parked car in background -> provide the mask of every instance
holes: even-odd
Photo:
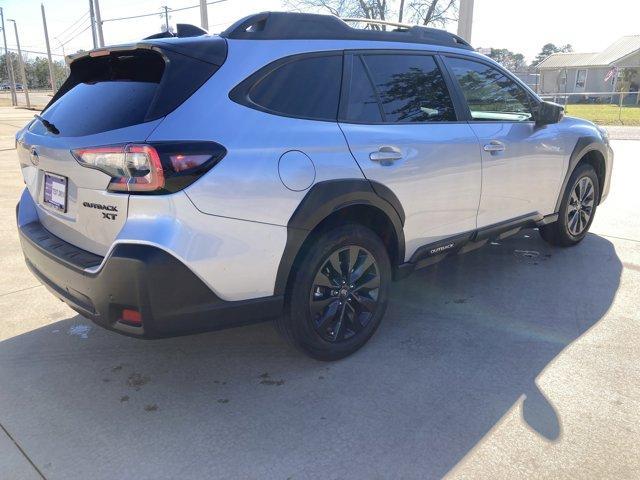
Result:
[[[364,345],[380,325],[388,303],[391,281],[457,253],[467,252],[527,227],[538,227],[543,239],[556,246],[575,246],[585,237],[598,207],[609,191],[613,157],[605,132],[589,122],[563,116],[562,107],[544,101],[510,73],[453,34],[435,29],[397,25],[393,31],[354,29],[336,17],[293,13],[265,13],[242,18],[219,36],[197,35],[192,27],[179,26],[176,38],[159,38],[77,54],[70,62],[71,74],[44,111],[17,134],[19,160],[26,185],[18,206],[17,218],[26,264],[47,288],[81,314],[114,331],[138,337],[159,337],[237,325],[272,317],[285,338],[312,357],[331,361],[349,355]]]
[[[0,90],[6,91],[7,90],[11,90],[11,85],[8,83],[4,83],[0,84]],[[20,91],[23,90],[23,85],[20,83],[16,83],[15,86],[16,90]]]

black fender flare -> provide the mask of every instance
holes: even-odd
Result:
[[[400,263],[404,262],[405,246],[403,227],[405,219],[405,215],[400,202],[394,193],[387,187],[379,183],[363,179],[339,179],[319,182],[312,186],[300,203],[290,218],[287,225],[287,240],[277,273],[274,289],[274,295],[281,295],[285,293],[292,266],[302,246],[310,234],[322,221],[335,212],[347,207],[359,205],[372,206],[382,211],[389,219],[393,225],[398,243],[398,258]]]
[[[602,154],[606,163],[608,155],[606,148],[601,139],[595,136],[587,136],[579,137],[573,150],[570,157],[567,171],[564,178],[558,197],[555,208],[555,212],[559,211],[561,202],[568,184],[570,178],[580,160],[588,153],[595,150]]]

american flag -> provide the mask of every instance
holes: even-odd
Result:
[[[618,68],[614,66],[609,70],[605,76],[604,81],[606,82],[608,81],[617,75],[618,69]]]

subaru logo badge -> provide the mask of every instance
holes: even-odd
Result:
[[[30,152],[30,159],[31,163],[35,166],[38,166],[39,162],[39,157],[37,152],[35,148],[32,148]]]

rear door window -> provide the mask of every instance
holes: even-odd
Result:
[[[255,83],[249,91],[249,98],[252,103],[269,112],[300,118],[336,121],[340,91],[342,71],[342,55],[324,55],[306,57],[292,60],[276,68]]]
[[[432,55],[393,54],[372,54],[362,56],[379,97],[382,107],[385,122],[392,123],[405,123],[455,121],[456,117],[452,101],[442,74]]]
[[[381,109],[377,96],[362,60],[361,56],[354,56],[353,60],[347,107],[346,116],[348,121],[359,123],[379,123],[383,121]]]

